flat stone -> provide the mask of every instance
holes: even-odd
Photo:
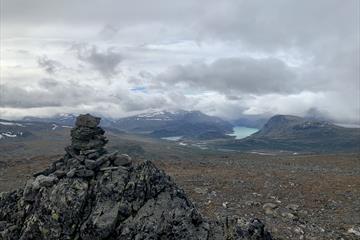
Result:
[[[299,209],[299,205],[295,204],[290,204],[285,207],[290,210],[297,211]]]
[[[208,188],[204,187],[198,187],[194,188],[194,191],[199,194],[206,194],[208,192]]]
[[[72,169],[65,175],[70,178],[71,178],[75,176],[76,170],[77,169]]]
[[[77,175],[75,176],[82,177],[93,177],[95,174],[93,170],[83,169],[78,169],[75,174]]]
[[[92,128],[94,128],[99,125],[100,121],[100,118],[92,116],[93,115],[87,114],[80,114],[76,119],[75,125],[78,127],[82,126]]]
[[[93,153],[97,152],[98,151],[94,149],[90,149],[90,150],[81,151],[80,153],[83,155],[87,155],[86,156]]]
[[[118,167],[103,167],[105,168],[101,168],[100,171],[105,171],[112,170],[116,170],[120,168]]]
[[[54,175],[58,177],[59,178],[65,177],[66,176],[66,172],[61,170],[58,170],[54,172]]]
[[[100,154],[98,152],[94,152],[94,153],[89,154],[88,153],[87,158],[92,159],[96,159],[100,157]]]
[[[64,162],[60,161],[62,162],[56,162],[54,165],[56,169],[58,169],[62,167],[63,165],[64,167]]]
[[[86,169],[87,168],[91,170],[95,169],[97,166],[96,161],[94,160],[86,159],[85,162]]]
[[[102,156],[96,160],[96,163],[98,167],[102,166],[105,162],[115,159],[116,156],[118,152],[117,151],[109,154],[106,154]]]
[[[288,212],[283,212],[281,215],[281,216],[290,220],[294,220],[292,221],[298,220],[298,217],[292,213]]]
[[[263,205],[263,209],[266,209],[264,210],[269,209],[274,209],[278,207],[276,204],[272,203],[266,203]]]
[[[74,146],[69,146],[65,147],[65,150],[71,157],[76,159],[80,161],[81,162],[83,162],[85,160],[85,156],[80,155],[76,154],[74,150]]]
[[[38,184],[41,187],[50,187],[55,184],[58,180],[56,176],[47,176],[42,175],[38,176],[35,180],[33,184],[34,185]]]

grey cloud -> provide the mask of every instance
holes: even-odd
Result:
[[[99,33],[98,35],[103,39],[106,40],[112,39],[117,34],[119,30],[118,28],[112,25],[108,24],[107,23]]]
[[[39,81],[39,85],[43,88],[47,89],[51,89],[56,87],[59,86],[60,83],[54,79],[50,78],[44,78]]]
[[[87,71],[89,66],[109,79],[116,76],[120,64],[127,70],[132,68],[132,72],[123,71],[128,85],[140,85],[148,87],[151,96],[134,95],[130,92],[123,92],[121,103],[116,103],[104,89],[103,96],[85,93],[78,85],[70,86],[59,77],[57,86],[52,80],[42,80],[38,83],[42,90],[29,90],[28,85],[16,85],[17,89],[6,89],[13,93],[19,92],[24,103],[28,96],[31,105],[78,105],[82,103],[92,104],[98,101],[119,104],[127,111],[159,106],[186,107],[228,115],[243,111],[244,99],[253,94],[264,99],[251,102],[252,107],[258,103],[259,113],[269,100],[265,95],[280,94],[276,99],[276,105],[288,107],[281,109],[286,113],[295,108],[307,109],[314,108],[328,116],[345,115],[352,119],[359,115],[359,30],[359,0],[319,0],[315,1],[281,0],[266,1],[258,0],[231,0],[227,1],[209,0],[187,0],[179,1],[155,0],[147,4],[142,0],[125,1],[107,0],[94,0],[86,4],[81,0],[48,1],[8,0],[1,7],[1,22],[5,26],[0,37],[6,39],[19,39],[6,42],[14,49],[34,50],[26,47],[33,41],[41,46],[43,40],[79,42],[87,41],[90,45],[76,45],[73,49],[84,68],[79,67],[79,61],[74,62],[73,56],[65,56],[69,67],[77,68],[78,72],[60,71],[67,78],[93,80],[93,73]],[[169,50],[161,47],[170,42],[194,42],[206,45],[214,44],[215,52],[196,48],[180,44]],[[39,60],[39,65],[50,74],[59,71],[59,66],[50,59],[43,57]],[[294,57],[300,64],[295,68],[290,66],[286,59]],[[204,92],[219,93],[211,103],[208,95],[200,95]],[[8,105],[21,105],[7,93]],[[200,63],[188,64],[197,60],[207,62],[222,57],[210,64]],[[43,49],[57,52],[60,44]],[[314,102],[305,94],[294,97],[299,92],[310,92]],[[252,56],[264,56],[263,60],[246,57],[248,53]],[[101,77],[97,83],[107,86],[107,82]],[[27,76],[14,76],[16,68],[9,76],[23,79]],[[280,54],[286,57],[281,61],[275,58]],[[146,46],[161,46],[157,49],[147,49]],[[85,87],[92,92],[97,92],[90,86]],[[199,94],[197,98],[187,96],[192,94]],[[108,46],[118,46],[120,51]],[[19,61],[24,67],[29,65],[23,62]],[[25,68],[23,74],[29,74]],[[18,40],[23,37],[21,45]],[[35,76],[39,79],[45,76]],[[157,95],[152,92],[162,93]]]
[[[156,0],[149,3],[139,0],[127,1],[105,0],[94,0],[87,4],[80,0],[65,0],[57,2],[42,0],[30,2],[26,0],[12,0],[6,2],[2,16],[3,21],[8,24],[34,24],[43,23],[55,24],[60,19],[70,26],[82,26],[87,25],[91,26],[107,24],[104,29],[122,30],[126,28],[142,25],[153,28],[153,23],[161,23],[165,27],[187,28],[179,33],[179,39],[184,33],[191,34],[193,38],[200,39],[208,37],[217,39],[240,40],[247,44],[262,48],[267,47],[301,46],[305,44],[309,46],[326,39],[354,37],[354,29],[358,26],[359,10],[358,0],[339,1],[335,0],[300,1],[294,0],[275,0],[271,1],[254,0],[250,1],[240,0],[219,1],[215,0],[204,0],[194,1],[190,0],[176,1]],[[153,31],[159,30],[154,27]]]
[[[123,57],[121,53],[116,52],[114,48],[110,47],[103,51],[99,50],[97,46],[94,45],[90,47],[86,45],[82,44],[76,44],[71,48],[77,51],[77,57],[82,61],[89,64],[96,70],[102,74],[105,78],[110,78],[117,74],[117,68],[119,64],[123,61]]]
[[[61,100],[52,96],[49,92],[40,90],[35,90],[29,91],[19,87],[14,86],[0,85],[1,92],[0,103],[0,107],[24,108],[43,107],[47,107],[49,106],[54,107],[58,107],[62,105]]]
[[[358,26],[359,10],[359,6],[357,0],[352,0],[344,2],[336,0],[302,1],[290,0],[263,1],[258,0],[251,1],[223,1],[217,4],[210,4],[204,14],[200,16],[201,19],[197,22],[196,27],[200,31],[200,37],[208,35],[214,38],[218,38],[236,40],[240,40],[247,45],[256,47],[258,49],[270,48],[281,49],[291,47],[321,47],[322,43],[331,40],[344,40],[357,36],[354,30]]]
[[[32,108],[54,108],[65,109],[69,108],[81,112],[85,106],[90,109],[99,110],[111,116],[118,113],[108,112],[109,108],[113,109],[121,109],[126,112],[138,111],[165,106],[169,104],[165,94],[150,94],[130,92],[123,88],[115,88],[114,91],[117,94],[111,94],[107,91],[100,91],[92,86],[82,82],[68,81],[59,81],[55,79],[47,78],[39,80],[36,88],[26,89],[8,84],[0,84],[0,108],[8,108],[28,110]]]
[[[305,112],[304,116],[306,117],[315,119],[320,120],[325,120],[330,118],[329,115],[330,114],[325,111],[321,110],[316,107],[311,107]]]
[[[142,70],[143,71],[141,71],[138,73],[139,77],[147,79],[152,79],[153,78],[153,74],[150,73],[150,72]]]
[[[232,101],[236,101],[241,100],[241,97],[233,95],[228,95],[226,96],[228,100]]]
[[[124,100],[121,104],[122,108],[126,111],[143,111],[149,109],[156,108],[160,108],[168,105],[167,101],[165,97],[161,95],[156,96],[146,95],[137,95],[135,96],[129,97],[125,99]]]
[[[150,4],[145,3],[141,0],[124,1],[108,0],[93,0],[87,4],[80,0],[64,0],[60,2],[51,2],[44,0],[37,0],[30,4],[27,0],[12,0],[5,3],[6,10],[3,16],[4,20],[11,22],[25,22],[34,24],[38,23],[42,23],[46,20],[57,22],[55,19],[63,19],[68,23],[78,24],[89,23],[93,24],[98,22],[119,25],[126,25],[130,22],[138,23],[143,21],[148,22],[156,20],[161,21],[165,19],[175,21],[175,14],[180,14],[185,17],[193,15],[192,8],[198,12],[203,4],[196,3],[196,8],[194,9],[194,3],[189,0],[174,3],[166,0],[156,0]]]
[[[63,65],[59,62],[55,60],[50,59],[45,55],[38,58],[38,65],[42,68],[49,74],[53,74],[55,73],[62,68],[63,68]]]
[[[49,78],[39,80],[37,86],[26,89],[12,84],[4,84],[0,85],[1,92],[0,97],[0,107],[25,108],[55,107],[76,106],[83,104],[92,104],[98,102],[109,101],[109,98],[105,96],[96,94],[98,92],[91,86],[86,84],[73,81],[59,81]],[[93,94],[89,94],[90,91]]]
[[[16,51],[19,53],[25,55],[30,55],[30,52],[26,50],[20,49]]]
[[[296,81],[296,75],[291,68],[278,59],[270,58],[263,59],[245,58],[230,58],[226,59],[220,59],[210,64],[198,64],[180,65],[172,67],[157,77],[157,80],[169,86],[176,84],[184,84],[188,86],[202,89],[213,90],[226,93],[237,92],[259,94],[274,92],[281,93],[286,92],[290,93],[298,90],[294,84]]]

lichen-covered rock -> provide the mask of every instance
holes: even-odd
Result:
[[[0,193],[0,240],[45,240],[68,239],[89,240],[164,239],[212,240],[221,239],[248,239],[271,240],[270,234],[264,230],[264,225],[257,219],[242,227],[234,221],[216,222],[210,222],[204,219],[187,197],[185,193],[162,171],[148,161],[135,165],[128,155],[117,155],[117,152],[108,153],[101,147],[76,149],[78,142],[87,143],[103,131],[97,130],[100,119],[87,115],[81,115],[76,122],[76,128],[90,128],[85,131],[78,134],[77,130],[72,131],[72,143],[66,150],[65,156],[55,162],[45,171],[35,174],[34,178],[29,180],[24,188],[8,193]],[[98,157],[94,157],[94,153],[98,153]],[[89,129],[93,129],[92,135]]]
[[[104,149],[103,148],[107,142],[107,141],[104,135],[104,130],[98,126],[100,122],[100,118],[95,117],[88,114],[80,115],[76,120],[75,127],[71,131],[71,137],[72,143],[70,147],[74,150],[74,152],[80,151],[85,153],[84,155],[92,154],[94,155],[103,153]]]
[[[118,156],[113,160],[113,164],[116,166],[127,166],[131,164],[131,157],[129,155],[125,154],[122,154]]]

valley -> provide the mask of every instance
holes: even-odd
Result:
[[[290,152],[271,152],[264,155],[235,151],[219,151],[214,148],[192,146],[190,141],[185,145],[177,142],[153,138],[142,135],[120,132],[108,129],[106,133],[109,143],[107,148],[129,154],[135,161],[140,162],[146,159],[152,161],[172,177],[181,188],[185,191],[206,217],[214,219],[235,215],[241,216],[244,220],[254,217],[263,220],[276,239],[356,239],[356,235],[350,232],[359,226],[360,207],[360,153],[319,154],[304,154],[295,155]],[[0,142],[1,151],[0,156],[0,192],[9,191],[23,185],[32,174],[43,169],[62,155],[64,147],[69,144],[70,129],[65,127],[59,127],[53,130],[49,124],[46,130],[36,127],[37,131],[32,133],[29,138],[10,138]],[[211,146],[212,141],[198,142],[191,142],[203,146]]]

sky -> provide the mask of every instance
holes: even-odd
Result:
[[[50,116],[63,113],[81,113],[88,112],[112,118],[118,118],[148,111],[173,109],[197,110],[227,119],[235,119],[248,116],[268,117],[275,114],[287,114],[325,118],[337,123],[360,124],[360,87],[359,72],[360,67],[359,0],[274,0],[270,1],[260,0],[185,0],[179,1],[157,0],[150,1],[82,0],[1,0],[0,53],[0,118],[15,119],[27,116]]]

